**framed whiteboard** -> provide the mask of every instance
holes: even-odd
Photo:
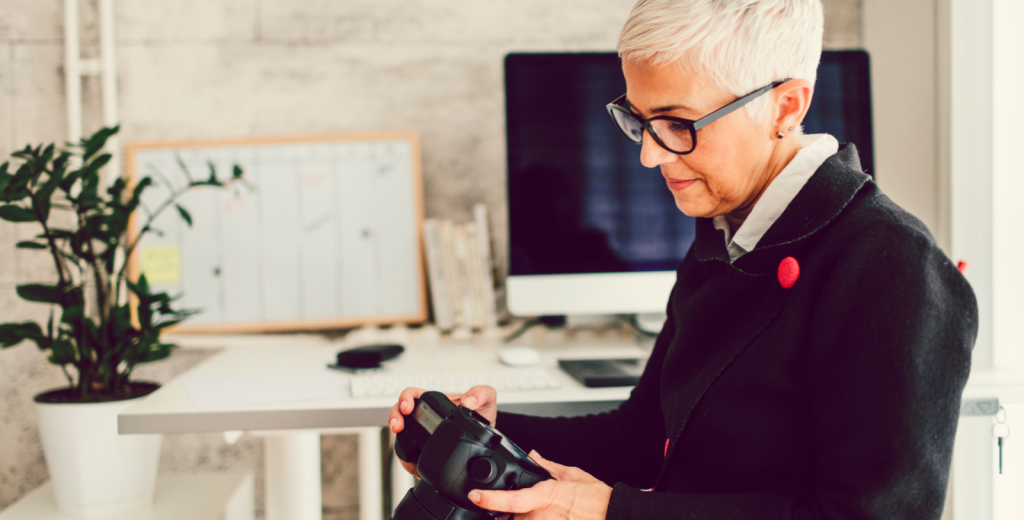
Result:
[[[212,163],[222,181],[230,178],[233,164],[241,165],[250,188],[195,188],[179,200],[194,220],[191,229],[173,207],[161,214],[152,226],[162,233],[145,235],[129,265],[134,276],[144,272],[153,289],[183,295],[177,306],[204,311],[173,330],[177,333],[256,332],[339,328],[371,323],[413,323],[427,321],[427,310],[421,239],[423,204],[419,140],[413,132],[226,141],[139,143],[127,146],[127,163],[132,181],[151,175],[155,185],[146,191],[142,203],[152,211],[166,198],[170,188],[187,182],[178,159],[196,180],[209,178]],[[135,216],[137,227],[146,219],[144,210]]]

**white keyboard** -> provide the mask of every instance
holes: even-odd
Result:
[[[401,391],[408,387],[414,387],[450,393],[461,393],[476,385],[491,385],[499,391],[551,389],[561,387],[561,382],[545,369],[524,369],[520,368],[477,372],[406,374],[392,374],[377,372],[352,375],[351,392],[353,397],[370,397],[393,396],[397,398]]]

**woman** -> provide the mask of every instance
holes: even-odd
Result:
[[[525,491],[472,491],[468,498],[485,509],[516,513],[516,518],[882,519],[938,519],[942,512],[960,400],[977,328],[977,306],[969,285],[934,242],[925,225],[890,201],[861,169],[856,150],[827,135],[803,136],[799,127],[812,98],[824,24],[819,0],[640,0],[631,13],[618,42],[628,92],[608,109],[626,136],[642,144],[641,162],[659,168],[681,211],[697,218],[695,244],[679,267],[664,326],[642,378],[628,400],[611,413],[575,418],[539,418],[496,412],[497,395],[491,387],[475,387],[454,399],[486,416],[555,476]],[[390,415],[391,430],[401,431],[419,389],[406,389]]]

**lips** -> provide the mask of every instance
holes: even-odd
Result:
[[[681,180],[666,178],[667,184],[670,190],[677,192],[682,191],[686,189],[698,181],[695,179],[685,180]]]

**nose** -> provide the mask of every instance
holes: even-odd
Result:
[[[678,160],[679,156],[665,149],[645,130],[643,134],[641,153],[641,163],[648,168],[652,168]]]

